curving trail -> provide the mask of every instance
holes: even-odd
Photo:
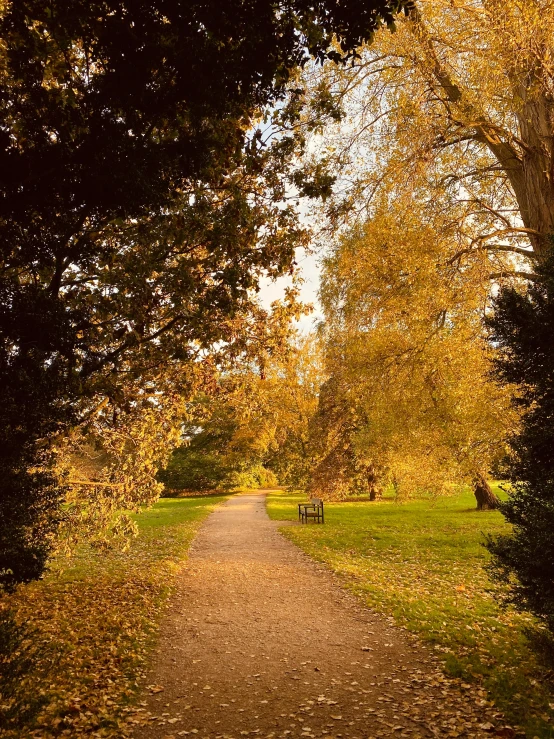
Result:
[[[279,534],[276,524],[266,516],[264,493],[235,496],[210,515],[198,534],[168,610],[156,656],[148,677],[142,725],[135,728],[134,739],[167,739],[181,736],[219,738],[228,737],[336,737],[347,739],[378,737],[473,737],[512,736],[507,728],[494,731],[500,717],[487,702],[483,693],[444,678],[430,653],[408,634],[367,609],[341,588],[335,577]]]

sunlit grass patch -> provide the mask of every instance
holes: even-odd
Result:
[[[483,547],[484,533],[495,534],[506,530],[504,519],[498,511],[476,512],[473,496],[469,492],[455,497],[398,504],[392,501],[325,503],[325,525],[308,525],[284,528],[283,533],[313,557],[345,576],[347,585],[370,606],[380,612],[394,616],[397,622],[433,644],[438,654],[444,657],[445,670],[466,682],[480,681],[510,721],[524,726],[529,737],[554,738],[552,722],[554,698],[548,684],[549,676],[538,664],[526,644],[523,630],[533,619],[510,610],[502,611],[493,598],[494,588],[483,567],[489,555]],[[285,493],[269,495],[267,507],[270,517],[277,520],[297,519],[297,504],[304,496]]]
[[[36,665],[41,677],[33,689],[46,695],[48,704],[36,727],[21,729],[3,736],[47,738],[57,736],[125,737],[134,720],[131,708],[150,648],[155,638],[164,602],[170,592],[177,572],[200,523],[224,497],[211,496],[162,500],[136,518],[140,532],[127,552],[103,552],[83,547],[71,561],[60,562],[44,580],[25,587],[10,599],[20,620],[28,623],[37,630],[37,638],[50,647],[46,653],[49,664]]]

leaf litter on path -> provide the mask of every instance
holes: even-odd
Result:
[[[196,693],[197,701],[193,718],[201,736],[214,739],[226,736],[319,737],[349,739],[405,736],[414,739],[453,737],[484,739],[509,730],[500,713],[489,703],[485,692],[474,686],[471,693],[462,687],[462,681],[445,677],[435,656],[404,630],[396,628],[390,621],[360,606],[357,600],[338,586],[336,580],[283,538],[263,513],[244,496],[230,501],[210,518],[199,534],[187,569],[180,578],[149,680],[165,686],[167,696]],[[158,739],[158,734],[146,725],[136,729],[135,739]],[[185,626],[186,619],[201,625],[192,636]],[[173,646],[179,646],[177,665],[169,657]],[[230,713],[223,704],[235,701],[239,711]],[[360,661],[360,645],[370,652]],[[207,691],[211,691],[219,697],[216,704]],[[151,708],[157,696],[149,696]]]

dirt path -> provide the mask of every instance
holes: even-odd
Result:
[[[266,515],[263,494],[236,496],[217,509],[199,531],[169,608],[157,654],[146,682],[148,695],[144,704],[145,725],[136,729],[134,739],[167,739],[180,736],[203,737],[333,737],[348,739],[375,737],[469,737],[512,736],[508,728],[498,732],[492,726],[503,726],[498,715],[486,703],[484,694],[443,678],[431,655],[408,634],[362,606],[339,586],[335,577],[309,559],[281,535]]]

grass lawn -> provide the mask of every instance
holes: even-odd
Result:
[[[395,618],[397,623],[435,645],[438,654],[444,657],[445,669],[449,674],[466,682],[477,681],[486,687],[491,697],[510,722],[523,727],[530,738],[553,738],[554,695],[552,691],[552,674],[540,669],[525,643],[522,631],[533,619],[510,610],[502,611],[492,597],[494,587],[483,568],[488,554],[482,545],[484,533],[498,533],[507,529],[499,511],[476,512],[474,496],[469,493],[436,501],[415,501],[399,504],[392,501],[325,503],[325,526],[310,525],[282,528],[283,533],[306,552],[345,577],[346,584],[373,609]],[[277,520],[297,520],[297,503],[306,499],[302,496],[278,491],[268,497],[267,509],[271,518]]]
[[[180,564],[200,523],[225,496],[161,499],[157,504],[137,517],[140,533],[127,552],[103,552],[84,547],[71,561],[60,562],[44,580],[22,588],[8,601],[16,610],[19,621],[29,623],[37,632],[34,642],[44,646],[44,655],[26,681],[28,691],[43,693],[49,701],[35,729],[23,726],[0,735],[8,737],[47,739],[51,737],[125,737],[132,724],[138,681],[143,675],[146,659],[155,639],[163,605],[169,594]]]

